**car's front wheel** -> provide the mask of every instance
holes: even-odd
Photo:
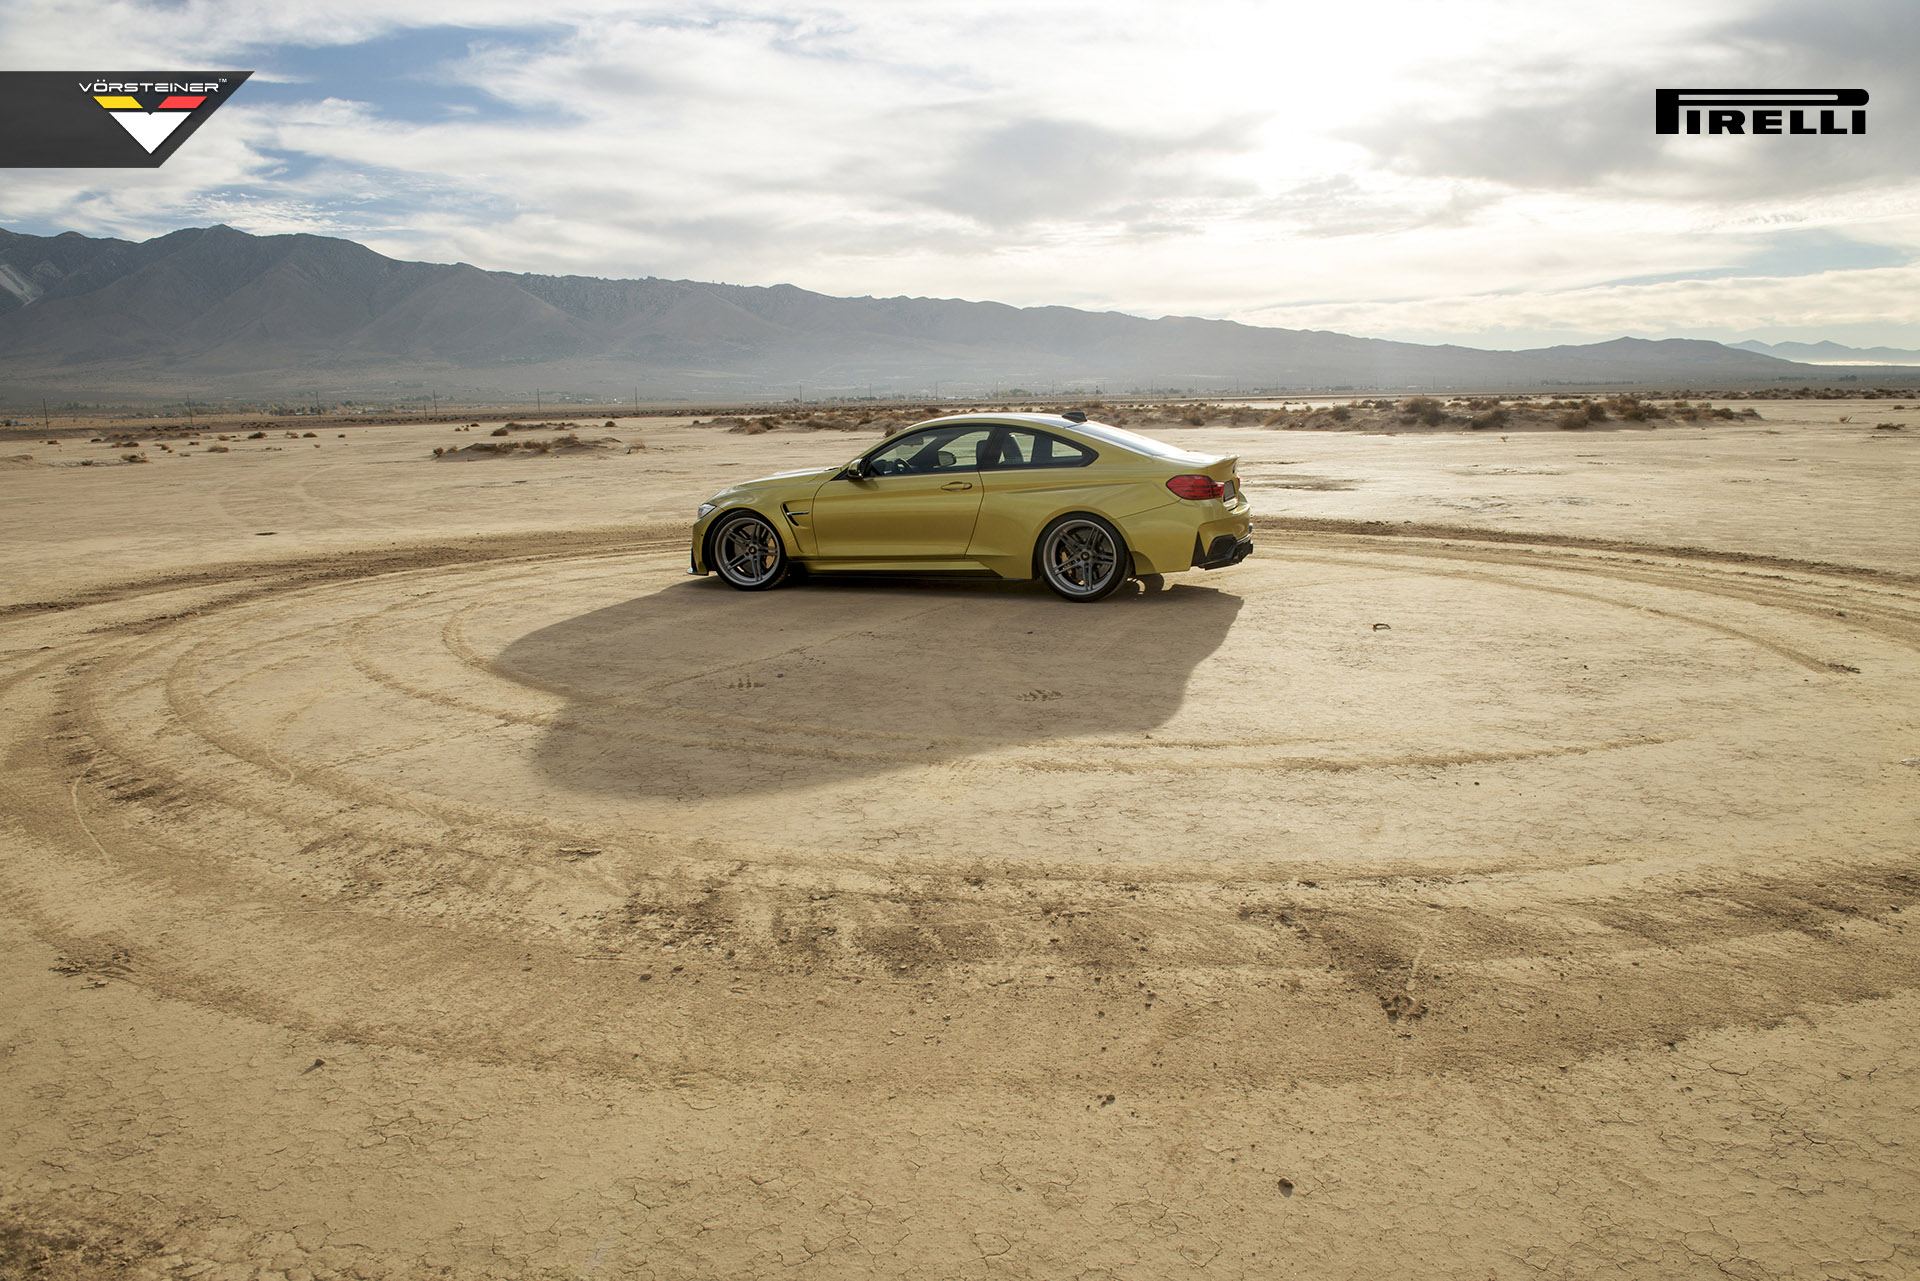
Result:
[[[713,532],[711,564],[723,579],[734,588],[747,591],[764,590],[776,587],[787,578],[790,570],[789,560],[777,531],[766,519],[752,512],[739,512],[722,518]]]
[[[1122,537],[1110,523],[1092,514],[1073,514],[1057,519],[1042,532],[1037,551],[1039,572],[1049,588],[1065,599],[1078,602],[1095,602],[1113,593],[1128,577],[1129,556]]]

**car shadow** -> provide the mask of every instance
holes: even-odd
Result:
[[[567,698],[566,707],[546,725],[534,751],[537,767],[562,786],[604,794],[697,799],[812,787],[1056,738],[1138,736],[1166,723],[1180,707],[1193,671],[1221,646],[1242,606],[1241,597],[1206,586],[1149,579],[1094,605],[1066,603],[1036,584],[980,581],[821,578],[778,591],[740,594],[714,579],[682,579],[645,595],[550,625],[514,641],[495,659],[495,672]]]

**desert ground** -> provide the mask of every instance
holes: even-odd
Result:
[[[731,480],[853,457],[872,432],[738,431],[678,419],[580,423],[581,448],[435,459],[492,431],[396,425],[185,438],[82,430],[0,441],[0,1276],[60,1278],[1130,1278],[1897,1278],[1920,1272],[1920,522],[1920,413],[1873,402],[1758,402],[1756,418],[1552,430],[1384,432],[1198,427],[1160,435],[1242,457],[1259,548],[1243,566],[1152,581],[1098,606],[1066,605],[1030,584],[820,581],[755,595],[684,574],[693,507]]]

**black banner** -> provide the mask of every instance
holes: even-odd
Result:
[[[0,71],[0,168],[45,167],[159,167],[252,75],[250,71],[80,71]]]

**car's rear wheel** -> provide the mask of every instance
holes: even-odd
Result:
[[[722,518],[713,532],[711,563],[723,580],[737,589],[747,591],[764,590],[776,587],[787,578],[790,570],[789,559],[777,532],[767,520],[753,512],[739,512]]]
[[[1093,602],[1112,594],[1128,578],[1129,555],[1119,532],[1105,520],[1090,514],[1069,514],[1051,523],[1042,533],[1037,550],[1038,568],[1048,587],[1068,601]]]

